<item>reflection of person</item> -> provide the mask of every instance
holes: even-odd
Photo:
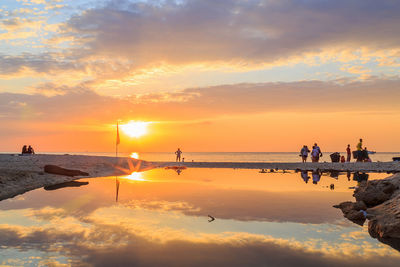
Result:
[[[316,171],[314,171],[312,172],[313,184],[316,184],[320,181],[321,175],[317,169]]]
[[[310,178],[310,176],[308,176],[308,172],[306,171],[301,171],[301,178],[305,181],[303,182],[308,183],[308,181]]]
[[[175,153],[176,155],[176,161],[179,162],[181,161],[181,157],[182,151],[180,149],[179,147]]]
[[[349,143],[346,149],[347,155],[347,162],[350,162],[351,158],[351,150],[350,145]]]
[[[322,153],[320,147],[316,144],[318,143],[315,143],[312,150],[311,154],[312,158],[312,162],[319,162],[319,158],[322,157]]]
[[[353,180],[359,182],[363,181],[367,181],[369,177],[370,176],[366,173],[355,172],[353,175]]]
[[[302,157],[302,161],[303,163],[307,161],[308,154],[310,151],[306,145],[304,145],[300,152],[300,156]]]

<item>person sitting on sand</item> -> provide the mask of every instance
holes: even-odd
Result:
[[[366,146],[362,152],[362,157],[364,162],[372,162],[370,158],[369,159],[369,154],[367,148]]]
[[[181,157],[182,151],[180,149],[179,147],[175,153],[176,155],[176,162],[180,162],[181,161]]]
[[[31,146],[30,144],[27,151],[28,154],[35,154],[34,150]]]
[[[312,158],[312,162],[319,162],[319,158],[322,157],[322,153],[320,148],[317,144],[316,142],[313,147],[313,149],[311,153]]]
[[[27,154],[28,152],[27,146],[25,144],[22,149],[22,154]]]
[[[310,151],[306,145],[304,145],[300,152],[300,156],[302,157],[302,161],[304,164],[307,160],[308,154]]]

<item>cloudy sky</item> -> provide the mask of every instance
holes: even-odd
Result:
[[[399,135],[400,105],[400,2],[393,0],[306,0],[167,0],[163,1],[105,0],[2,0],[0,4],[0,151],[17,151],[25,143],[34,145],[38,151],[113,151],[115,138],[114,125],[118,119],[123,123],[132,120],[151,122],[148,135],[138,139],[122,136],[121,150],[126,152],[137,151],[174,151],[178,145],[186,151],[297,151],[302,144],[319,143],[325,151],[343,151],[349,142],[354,147],[359,137],[363,137],[368,148],[379,151],[400,151]]]

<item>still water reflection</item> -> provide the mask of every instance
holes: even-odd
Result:
[[[274,266],[362,266],[395,266],[400,264],[400,253],[370,237],[367,230],[344,219],[340,211],[331,206],[352,199],[353,187],[357,185],[359,174],[323,173],[260,173],[255,170],[205,169],[188,169],[180,171],[159,169],[118,178],[112,177],[107,178],[83,179],[77,183],[65,184],[56,187],[35,190],[18,197],[0,202],[0,265],[46,265],[59,264],[91,266],[198,266],[202,265],[237,266],[261,265]],[[371,174],[367,179],[385,178],[386,174]],[[209,215],[216,218],[209,223]]]

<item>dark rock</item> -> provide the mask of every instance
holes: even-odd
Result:
[[[366,219],[362,210],[366,210],[366,206],[364,202],[360,201],[361,202],[352,202],[348,201],[346,202],[341,203],[338,205],[334,205],[333,207],[341,209],[344,215],[344,217],[357,224],[362,225],[363,225]]]
[[[363,213],[364,212],[353,210],[352,210],[346,214],[345,215],[346,218],[355,223],[359,225],[363,226],[364,223],[366,219]]]
[[[368,209],[367,211],[370,217],[369,226],[369,232],[372,237],[377,238],[400,238],[400,197],[398,194],[397,197],[393,198],[386,202],[373,208]]]
[[[389,182],[385,181],[386,182],[381,182],[374,180],[375,181],[362,182],[359,187],[355,190],[354,195],[357,201],[362,201],[369,207],[373,207],[382,203],[390,199],[394,191],[397,189],[396,186]]]
[[[69,176],[89,176],[89,173],[83,172],[79,170],[73,170],[62,168],[58,166],[54,165],[45,165],[44,168],[44,172],[54,174]]]

